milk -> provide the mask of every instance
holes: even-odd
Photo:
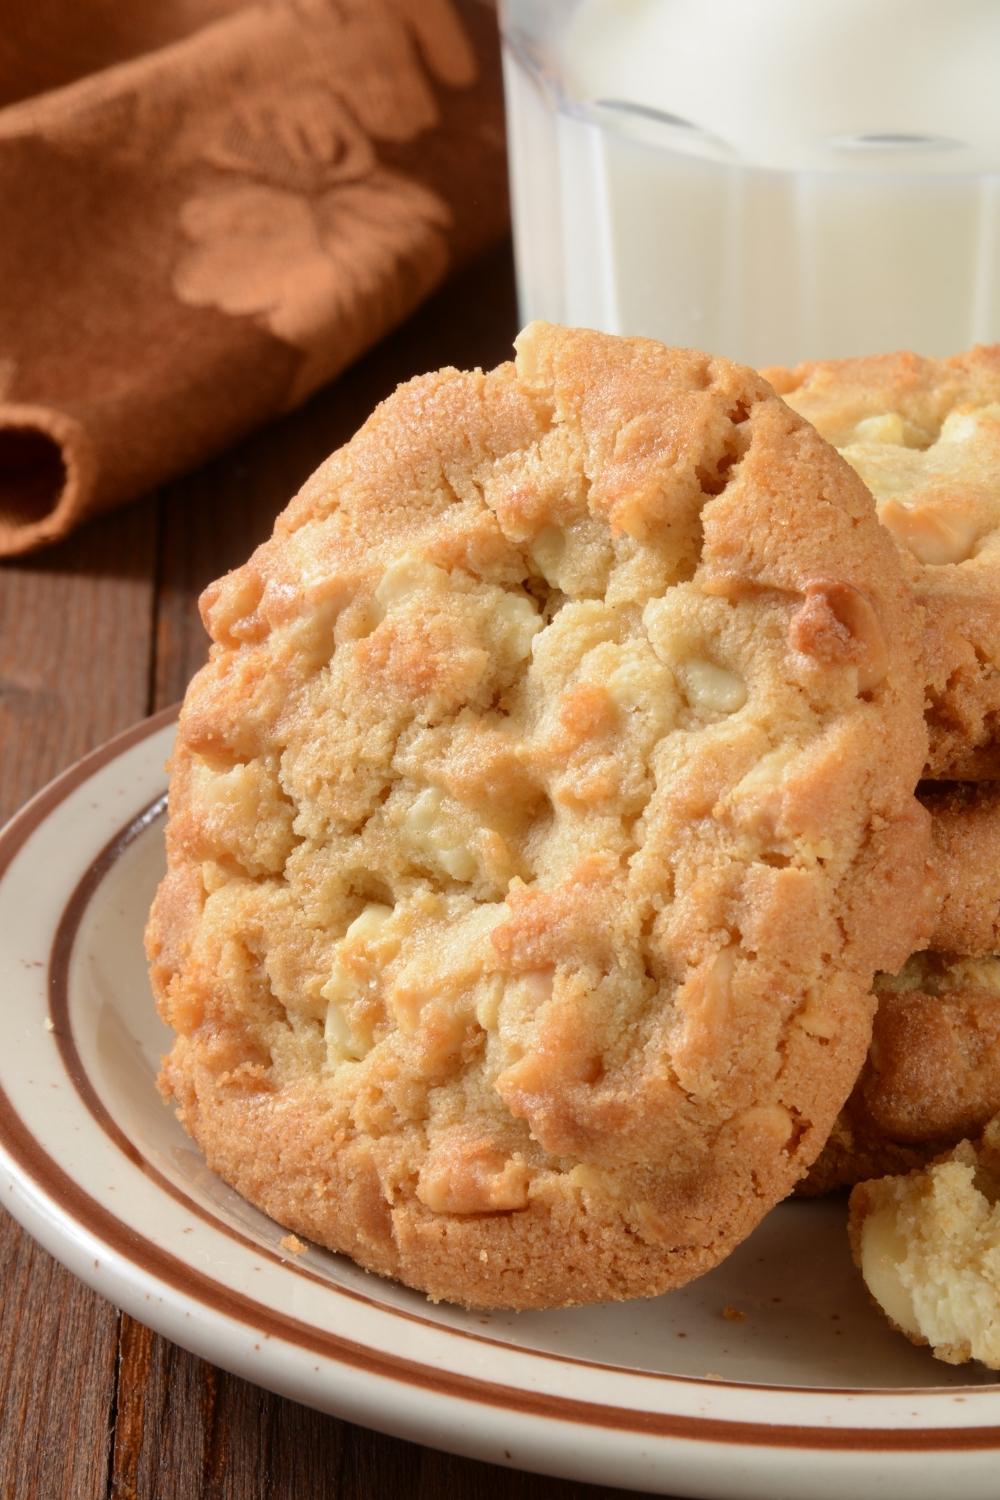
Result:
[[[941,354],[1000,337],[1000,4],[990,0],[706,0],[507,0],[502,6],[515,242],[522,315],[653,336],[759,364],[910,348]]]

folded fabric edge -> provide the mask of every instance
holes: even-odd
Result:
[[[96,464],[92,446],[82,425],[70,416],[43,406],[0,402],[0,557],[14,557],[63,535],[94,509]]]

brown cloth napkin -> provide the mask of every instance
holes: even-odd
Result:
[[[61,536],[87,515],[104,510],[199,462],[265,420],[297,404],[410,312],[454,268],[483,249],[503,231],[508,216],[495,11],[482,0],[141,0],[12,0],[0,28],[0,556],[18,553]]]

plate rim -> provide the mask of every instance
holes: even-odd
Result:
[[[81,1230],[124,1260],[133,1270],[215,1315],[256,1330],[275,1320],[272,1336],[347,1367],[433,1397],[445,1397],[576,1429],[612,1428],[628,1434],[788,1451],[915,1454],[1000,1451],[1000,1426],[856,1427],[831,1422],[829,1412],[823,1425],[786,1424],[645,1410],[498,1384],[468,1373],[447,1371],[348,1339],[294,1318],[216,1280],[135,1231],[70,1178],[21,1118],[0,1081],[0,1165],[24,1193],[26,1182],[43,1199],[62,1236]],[[128,819],[84,867],[52,924],[45,999],[63,1066],[82,1106],[95,1113],[80,1087],[81,1078],[113,1131],[112,1142],[162,1187],[168,1182],[110,1116],[87,1079],[68,1025],[59,1025],[68,999],[69,962],[79,924],[114,859],[157,820],[162,795]],[[351,1288],[334,1286],[305,1267],[282,1261],[285,1268],[319,1282],[330,1291],[459,1338],[512,1347],[528,1357],[650,1380],[662,1390],[673,1384],[736,1392],[744,1390],[835,1398],[949,1397],[990,1387],[801,1387],[687,1376],[616,1365],[506,1343],[378,1302]],[[75,762],[35,794],[0,832],[0,882],[34,833],[78,787],[107,765],[175,721],[180,707],[175,704],[129,727]],[[213,1225],[276,1260],[283,1258],[241,1235],[170,1184],[167,1191]],[[206,1295],[191,1292],[191,1276],[205,1283]],[[152,1255],[136,1260],[139,1240]],[[110,1220],[111,1236],[96,1226]]]

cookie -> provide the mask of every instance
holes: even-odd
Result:
[[[850,1233],[853,1255],[871,1294],[892,1324],[916,1344],[929,1344],[935,1357],[953,1365],[976,1359],[993,1369],[1000,1370],[1000,1118],[991,1121],[977,1145],[965,1140],[948,1155],[920,1171],[861,1184],[852,1191],[850,1202]]]
[[[914,955],[896,977],[880,976],[876,984],[878,1002],[872,1045],[858,1081],[823,1150],[799,1191],[807,1195],[826,1193],[871,1177],[920,1167],[968,1135],[979,1133],[1000,1107],[1000,957],[969,958],[931,952]]]
[[[940,900],[930,945],[937,951],[980,958],[1000,953],[1000,785],[989,783],[925,784],[919,790],[920,799],[932,816],[933,868],[940,887]]]
[[[911,957],[897,976],[880,975],[876,981],[878,1004],[870,1052],[855,1088],[828,1141],[799,1191],[808,1195],[828,1192],[875,1176],[917,1168],[965,1138],[979,1133],[1000,1107],[1000,877],[1000,787],[984,784],[923,786],[919,796],[933,817],[933,870],[942,890],[930,950]]]
[[[897,542],[927,617],[927,716],[931,746],[926,774],[932,778],[991,779],[1000,776],[1000,344],[942,360],[903,354],[804,364],[793,370],[774,369],[764,372],[787,401],[843,453],[873,492],[882,521]]]
[[[653,343],[533,324],[518,340],[516,361],[488,373],[445,370],[402,386],[308,482],[248,563],[207,590],[201,606],[214,646],[185,698],[170,780],[169,865],[148,925],[152,979],[162,1015],[177,1034],[161,1082],[212,1168],[288,1229],[424,1291],[469,1306],[538,1307],[661,1293],[714,1266],[794,1184],[825,1140],[869,1046],[872,971],[899,965],[918,940],[929,821],[912,794],[926,752],[917,615],[895,551],[858,476],[751,370]]]

